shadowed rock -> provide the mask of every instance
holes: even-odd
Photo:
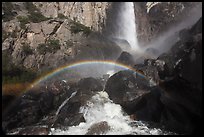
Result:
[[[110,127],[106,121],[101,121],[101,122],[94,124],[89,128],[87,133],[84,135],[100,135],[106,133],[109,129],[110,131]]]

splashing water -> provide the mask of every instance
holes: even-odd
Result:
[[[138,51],[139,49],[138,41],[137,38],[136,27],[135,18],[134,7],[134,3],[132,2],[123,2],[123,3],[120,8],[121,8],[119,12],[119,16],[117,20],[119,26],[118,31],[116,34],[117,39],[118,38],[127,40],[131,47],[131,50]]]
[[[103,91],[102,91],[100,92],[99,92],[95,95],[88,101],[87,101],[86,105],[81,107],[80,109],[80,113],[83,113],[84,117],[86,121],[81,123],[77,126],[68,127],[67,130],[63,130],[51,128],[51,132],[48,134],[53,135],[85,135],[89,130],[89,128],[95,124],[99,123],[103,121],[107,122],[109,129],[102,133],[98,133],[100,134],[111,135],[115,135],[140,134],[146,134],[144,135],[153,134],[165,134],[159,129],[154,128],[152,129],[148,128],[145,124],[140,121],[134,121],[130,119],[130,117],[123,112],[121,106],[117,104],[114,104],[109,98],[107,93]],[[131,126],[131,122],[134,122],[136,126]]]

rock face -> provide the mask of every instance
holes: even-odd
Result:
[[[189,19],[191,18],[193,20],[194,17],[198,19],[198,18],[203,15],[200,15],[202,8],[201,3],[197,2],[198,3],[190,2],[135,2],[135,10],[136,18],[138,39],[140,43],[146,45],[152,40],[153,40],[160,35],[164,34],[164,32],[170,29],[170,31],[174,29],[174,25],[176,24],[178,25],[180,21],[182,21],[184,18]],[[181,26],[185,26],[185,23],[184,24]],[[192,16],[192,13],[196,13],[194,14]],[[185,22],[190,22],[191,21],[187,21]]]
[[[106,11],[111,3],[103,2],[93,2],[89,3],[79,2],[57,2],[47,3],[35,2],[27,4],[31,8],[27,8],[25,3],[21,2],[16,3],[3,3],[4,10],[9,10],[5,5],[9,5],[13,9],[9,9],[16,12],[15,16],[9,20],[4,20],[2,26],[4,35],[2,43],[3,43],[2,50],[9,50],[11,54],[13,64],[19,65],[20,64],[25,67],[40,71],[49,70],[60,66],[66,63],[70,63],[76,61],[76,60],[89,59],[96,57],[101,60],[104,55],[107,59],[114,58],[110,56],[115,56],[119,54],[121,49],[114,43],[109,40],[103,40],[107,43],[100,43],[99,40],[92,37],[98,34],[104,26],[106,18]],[[95,43],[91,43],[86,41],[92,41],[87,39],[92,32],[96,32],[91,36],[93,41],[95,39]],[[108,55],[109,53],[105,51],[110,49],[116,51],[116,55],[112,54]],[[32,10],[35,10],[40,17],[36,17]],[[4,16],[9,16],[9,14],[5,11]],[[51,46],[56,46],[53,51],[49,50],[53,47]],[[25,47],[32,52],[26,52]],[[35,17],[37,21],[37,19],[42,19],[35,23]],[[97,48],[95,44],[99,45]]]
[[[93,28],[93,30],[97,31],[101,31],[102,27],[104,27],[104,25],[106,17],[106,11],[109,7],[111,3],[105,2],[51,2],[53,3],[47,2],[34,2],[34,3],[41,11],[44,16],[49,17],[55,18],[59,16],[59,14],[63,14],[65,16],[70,18],[71,19],[78,21],[86,26]]]

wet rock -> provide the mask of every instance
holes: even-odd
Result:
[[[116,62],[118,62],[129,66],[133,66],[134,65],[134,61],[133,56],[129,53],[124,51],[124,52],[121,53]]]
[[[202,89],[202,57],[202,37],[201,40],[197,41],[194,42],[192,46],[190,51],[189,52],[184,59],[183,57],[179,65],[180,68],[179,75],[183,78],[189,81],[195,85],[199,88]]]
[[[202,33],[202,16],[197,22],[190,30],[190,31],[193,35],[197,34]]]
[[[5,113],[3,117],[2,126],[5,131],[7,131],[14,128],[19,127],[23,127],[31,125],[37,123],[38,121],[41,117],[42,116],[41,111],[39,105],[37,101],[22,99],[18,99],[9,110]]]
[[[68,127],[69,126],[76,126],[80,124],[81,122],[85,122],[85,120],[82,113],[79,113],[75,114],[70,114],[62,115],[58,116],[57,122],[56,120],[53,126],[54,128],[58,128],[63,129]]]
[[[125,111],[131,114],[131,118],[139,120],[148,121],[156,122],[160,122],[160,119],[163,108],[163,105],[160,100],[161,92],[160,94],[161,90],[157,87],[153,87],[150,92],[141,96],[138,98],[133,100],[127,104],[125,105],[130,106],[125,108]]]
[[[42,113],[45,114],[49,113],[52,109],[53,107],[54,109],[53,105],[54,95],[50,92],[43,92],[40,97],[39,100],[39,105]]]
[[[49,131],[48,133],[48,129],[45,125],[44,127],[40,126],[29,126],[31,127],[27,127],[13,130],[8,133],[8,135],[48,135]]]
[[[105,91],[109,94],[110,99],[114,101],[114,103],[117,103],[125,107],[130,107],[128,104],[127,106],[128,102],[129,102],[135,99],[136,99],[144,94],[148,93],[150,89],[149,82],[144,76],[141,76],[141,74],[137,74],[136,72],[130,71],[121,71],[115,74],[111,77],[108,80],[105,87]]]
[[[110,130],[110,127],[106,121],[101,121],[101,122],[94,124],[89,128],[87,133],[85,134],[88,135],[101,135],[105,133],[109,130]]]
[[[70,86],[69,84],[64,82],[60,80],[54,80],[56,81],[45,83],[46,84],[42,87],[44,87],[46,92],[49,92],[47,93],[43,96],[49,97],[50,95],[49,101],[50,99],[50,106],[52,101],[54,102],[52,104],[55,109],[59,107],[59,106],[65,99],[71,95],[73,91],[70,90]]]
[[[147,48],[145,51],[145,52],[148,56],[149,57],[155,58],[158,54],[159,56],[159,51],[157,49],[153,48]]]
[[[79,113],[79,110],[81,106],[85,105],[86,102],[94,95],[96,91],[102,91],[103,89],[103,87],[101,81],[97,79],[93,78],[89,77],[91,78],[85,78],[81,79],[78,83],[71,85],[69,91],[71,92],[75,91],[76,92],[75,96],[71,97],[68,101],[60,110],[58,115],[56,116],[55,117],[56,121],[55,121],[53,126],[59,128],[64,128],[68,126],[75,126],[82,122],[85,122],[85,120],[83,116],[83,114]],[[69,95],[67,95],[66,98],[66,99],[71,96]]]
[[[202,91],[196,88],[190,83],[187,81],[179,77],[174,79],[167,82],[165,82],[159,85],[164,89],[164,90],[161,95],[160,99],[165,108],[163,112],[162,113],[161,121],[169,130],[173,130],[179,133],[191,134],[198,128],[200,124],[199,125],[202,115]]]
[[[78,83],[77,87],[82,91],[99,91],[103,90],[103,87],[100,81],[100,80],[90,77],[91,78],[85,78],[80,80]]]
[[[182,42],[184,42],[192,40],[192,37],[189,30],[188,29],[184,29],[179,32],[179,37]]]
[[[68,102],[64,107],[60,110],[59,114],[54,117],[56,117],[56,121],[55,121],[53,126],[58,128],[60,127],[75,126],[82,122],[85,122],[85,120],[82,113],[79,113],[79,108],[81,107],[81,103],[79,102]]]
[[[124,51],[130,51],[131,49],[131,47],[127,40],[116,38],[111,38],[111,42],[112,41],[118,45],[120,47],[122,47],[120,48]]]
[[[2,114],[6,108],[10,106],[9,105],[17,98],[15,96],[11,95],[2,95]]]
[[[53,108],[53,94],[50,92],[48,92],[44,89],[46,88],[41,87],[39,91],[39,88],[34,89],[36,88],[30,90],[25,93],[20,97],[16,99],[16,101],[12,103],[12,104],[6,111],[3,115],[2,127],[6,130],[10,130],[14,128],[21,127],[29,126],[33,124],[36,124],[44,115],[49,113]]]
[[[156,63],[154,59],[146,59],[144,62],[144,64],[138,64],[134,65],[134,67],[138,72],[142,74],[148,79],[149,79],[149,85],[151,86],[155,86],[159,84],[160,80],[161,80],[159,76],[159,72],[157,66],[155,65],[157,62]]]
[[[50,86],[49,83],[45,83],[46,85],[47,90],[51,92],[55,95],[59,95],[62,94],[63,95],[68,89],[69,91],[69,87],[70,88],[68,84],[62,81],[58,80],[54,80],[54,81],[50,83]]]
[[[77,103],[81,104],[81,106],[85,105],[88,100],[95,94],[96,94],[97,91],[102,91],[103,89],[102,81],[101,80],[90,77],[89,78],[85,78],[81,79],[78,83],[74,84],[70,87],[70,91],[75,91],[77,92],[76,95],[71,98],[70,98],[69,102],[73,102],[74,103],[79,102]]]
[[[156,63],[158,69],[158,73],[160,77],[160,79],[164,80],[166,76],[167,77],[173,77],[174,75],[174,65],[175,61],[173,59],[173,55],[169,55],[165,53],[161,55],[161,57],[160,55],[156,61],[157,65]]]

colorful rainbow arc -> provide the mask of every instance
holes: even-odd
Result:
[[[48,79],[57,74],[63,71],[76,67],[83,65],[99,64],[112,65],[117,66],[115,67],[120,67],[127,70],[131,70],[135,72],[139,75],[145,78],[146,78],[143,74],[130,66],[120,63],[112,61],[113,60],[82,60],[84,61],[80,61],[65,65],[58,68],[42,76],[34,81],[27,90],[30,88],[31,88],[36,85],[43,81]]]

